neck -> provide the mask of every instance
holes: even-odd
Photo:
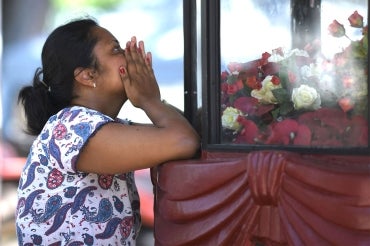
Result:
[[[117,117],[120,110],[123,105],[123,103],[114,103],[106,104],[100,103],[96,100],[87,100],[75,99],[71,101],[71,106],[80,106],[92,109],[100,112],[114,119]]]

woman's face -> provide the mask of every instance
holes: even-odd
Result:
[[[96,84],[96,90],[100,93],[98,94],[104,95],[111,99],[117,98],[123,100],[123,102],[127,100],[127,98],[123,84],[120,77],[119,68],[122,66],[127,67],[124,51],[117,40],[110,32],[105,29],[100,27],[96,27],[93,31],[98,40],[93,50],[95,56],[97,61],[97,65],[96,70],[94,74],[94,81]]]

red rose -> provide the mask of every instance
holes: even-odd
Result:
[[[228,89],[228,84],[226,82],[222,82],[224,83],[221,83],[221,92],[222,92],[226,93]]]
[[[268,59],[271,55],[270,53],[266,52],[265,51],[262,55],[262,57],[260,63],[261,66],[266,64],[268,63]]]
[[[252,144],[256,142],[256,140],[259,131],[257,126],[253,121],[243,118],[245,117],[239,116],[237,120],[242,126],[243,124],[243,129],[239,135],[236,140],[236,143],[243,143]]]
[[[272,76],[271,82],[273,83],[271,84],[278,85],[280,84],[280,79],[276,76]]]
[[[237,86],[234,84],[228,84],[227,93],[228,95],[232,95],[236,93],[238,90]]]
[[[238,90],[240,90],[244,88],[244,83],[243,85],[242,79],[241,81],[240,79],[236,81],[235,84]]]
[[[221,74],[221,81],[226,81],[229,74],[227,73],[229,72],[223,71]]]

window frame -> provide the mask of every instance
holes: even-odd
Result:
[[[258,150],[280,150],[307,153],[346,154],[352,154],[357,155],[361,154],[370,155],[370,150],[369,142],[367,147],[347,147],[343,148],[331,147],[312,147],[285,145],[267,145],[227,144],[221,143],[220,86],[220,52],[220,1],[210,0],[200,0],[200,15],[201,29],[198,37],[196,26],[196,0],[192,1],[184,0],[184,36],[185,42],[184,62],[185,76],[184,80],[185,86],[185,114],[189,121],[194,124],[199,121],[201,122],[202,150],[207,151],[236,152],[248,152]],[[201,90],[202,98],[202,107],[200,117],[197,113],[197,98],[193,95],[197,93],[197,60],[201,60],[201,74],[202,86]],[[197,59],[197,48],[195,44],[197,38],[201,38],[201,59]],[[370,91],[369,80],[368,76],[368,91]],[[292,0],[291,5],[297,1]],[[368,131],[368,139],[370,139],[370,134]],[[313,17],[318,18],[316,13]],[[297,34],[296,30],[291,30]]]

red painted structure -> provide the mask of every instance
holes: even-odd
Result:
[[[202,159],[167,163],[152,172],[156,188],[155,205],[155,233],[156,245],[178,246],[183,245],[254,245],[257,241],[265,245],[370,245],[370,156],[303,155],[280,151],[257,151],[244,154],[218,153],[204,152]]]

